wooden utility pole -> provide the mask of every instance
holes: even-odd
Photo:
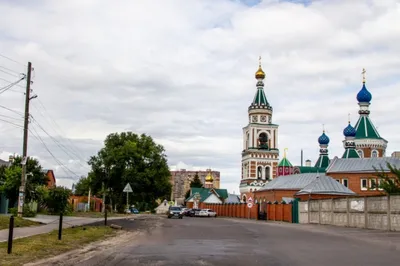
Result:
[[[22,217],[24,202],[25,198],[26,176],[26,167],[28,162],[27,153],[28,136],[29,114],[30,93],[31,91],[30,87],[31,85],[31,73],[32,67],[31,62],[28,62],[27,75],[27,81],[25,97],[25,110],[24,125],[23,144],[23,148],[22,163],[21,161],[22,166],[21,185],[19,190],[18,205],[18,217]]]

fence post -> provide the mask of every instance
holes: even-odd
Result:
[[[310,214],[310,199],[308,199],[307,204],[308,209],[307,207],[308,221],[309,225],[310,223],[310,219],[311,221]]]
[[[387,197],[387,226],[388,231],[391,231],[391,209],[390,194],[388,194]]]
[[[107,225],[107,208],[105,208],[104,219],[105,217],[104,224],[106,227]]]
[[[365,227],[367,230],[368,226],[368,198],[366,197],[364,197],[364,209],[365,223]]]
[[[321,207],[322,203],[320,198],[318,201],[318,224],[321,224]]]
[[[14,217],[15,216],[11,215],[9,225],[9,229],[8,244],[7,253],[10,254],[12,253],[13,237],[14,221]]]
[[[346,206],[347,205],[346,209],[347,215],[347,226],[350,227],[350,201],[349,197],[346,197],[347,202]]]
[[[62,228],[63,214],[64,213],[60,212],[59,223],[58,239],[59,240],[61,240],[62,236]]]

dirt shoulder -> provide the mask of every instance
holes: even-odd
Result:
[[[75,265],[91,259],[101,254],[103,257],[113,252],[120,247],[124,246],[129,243],[129,244],[150,232],[161,225],[163,217],[152,215],[141,215],[128,219],[114,220],[109,222],[110,226],[112,224],[122,226],[122,230],[117,231],[116,235],[105,240],[96,241],[59,255],[31,263],[25,264],[27,266],[52,265]],[[90,226],[97,226],[99,223],[95,223]]]

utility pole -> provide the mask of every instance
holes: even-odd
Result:
[[[19,190],[18,205],[18,217],[22,217],[24,201],[25,199],[26,173],[26,167],[28,162],[27,153],[28,136],[29,114],[29,104],[31,99],[30,96],[31,88],[30,90],[31,82],[31,73],[32,67],[31,62],[28,62],[27,75],[27,81],[25,97],[25,110],[24,125],[23,144],[23,148],[22,163],[21,161],[22,166],[21,185]]]

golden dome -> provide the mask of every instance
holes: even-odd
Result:
[[[211,172],[209,172],[205,179],[206,182],[213,182],[213,178],[211,174]]]
[[[259,67],[256,73],[255,74],[255,78],[258,79],[264,79],[265,77],[265,73],[262,69],[261,64],[261,55],[259,58]]]

